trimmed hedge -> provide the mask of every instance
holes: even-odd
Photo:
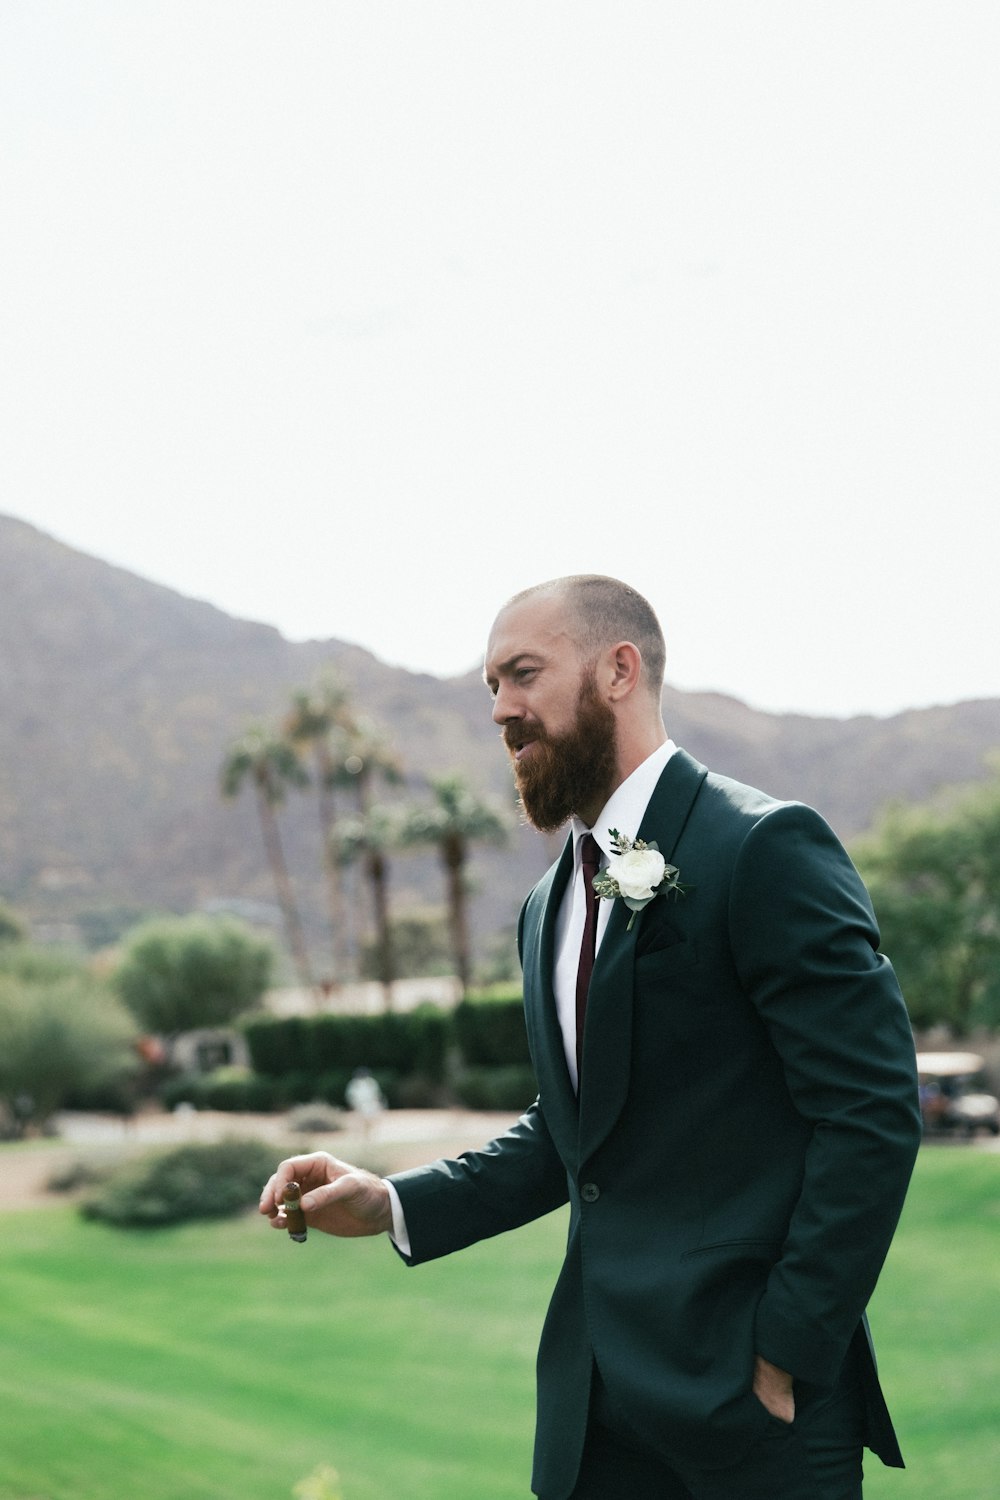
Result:
[[[370,1068],[391,1107],[415,1108],[441,1106],[457,1100],[469,1108],[500,1110],[527,1108],[536,1095],[519,989],[502,988],[470,995],[449,1014],[429,1005],[410,1012],[371,1016],[255,1017],[243,1023],[253,1068],[222,1068],[205,1075],[188,1074],[170,1080],[160,1092],[167,1107],[186,1101],[198,1108],[259,1112],[281,1110],[310,1100],[345,1107],[347,1086],[356,1068]]]
[[[516,991],[499,993],[483,998],[468,997],[458,1005],[452,1015],[453,1036],[463,1059],[468,1066],[497,1067],[514,1065],[531,1066],[521,995]]]
[[[378,1077],[382,1070],[398,1075],[417,1073],[436,1080],[443,1078],[450,1019],[438,1009],[422,1008],[405,1014],[389,1013],[375,1017],[324,1015],[314,1017],[260,1018],[247,1022],[244,1027],[254,1071],[268,1077],[283,1077],[296,1070],[317,1078],[335,1071],[350,1075],[358,1067],[367,1067]]]

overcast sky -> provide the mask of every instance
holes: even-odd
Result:
[[[1000,412],[1000,7],[992,0],[684,0],[680,2],[505,0],[141,0],[1,0],[0,34],[0,506],[79,548],[291,636],[354,640],[392,662],[445,675],[476,665],[496,606],[518,588],[565,571],[625,575],[651,599],[664,621],[674,684],[727,691],[762,707],[848,715],[999,694]]]

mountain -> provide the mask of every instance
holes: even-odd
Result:
[[[227,745],[251,723],[278,720],[294,690],[329,664],[352,685],[358,707],[385,726],[403,759],[412,796],[428,774],[460,769],[479,787],[510,797],[510,775],[478,672],[447,680],[388,666],[363,649],[338,641],[290,643],[274,628],[241,620],[69,548],[17,519],[0,516],[0,894],[44,931],[106,933],[145,911],[274,902],[250,798],[227,804],[219,795],[219,766]],[[764,713],[728,696],[665,690],[665,719],[673,737],[714,769],[817,806],[845,839],[864,829],[889,799],[923,800],[943,784],[982,778],[987,753],[1000,745],[1000,699],[966,702],[879,718],[830,719]],[[522,828],[512,852],[477,852],[475,920],[480,946],[513,923],[523,892],[551,859],[556,842]],[[298,796],[282,815],[291,865],[314,941],[321,944],[323,900],[315,816],[311,798]],[[395,907],[441,903],[441,878],[430,856],[408,856],[393,863]]]

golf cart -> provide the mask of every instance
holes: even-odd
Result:
[[[1000,1135],[1000,1102],[994,1095],[976,1090],[976,1083],[984,1065],[983,1057],[971,1052],[949,1052],[945,1053],[917,1053],[917,1060],[921,1111],[924,1133],[929,1136],[957,1135],[970,1139],[981,1129],[995,1136]]]

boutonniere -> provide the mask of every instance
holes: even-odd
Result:
[[[633,840],[612,828],[609,832],[614,853],[605,869],[594,878],[593,885],[598,896],[605,899],[622,899],[631,912],[626,931],[631,930],[636,915],[658,895],[683,894],[678,867],[667,865],[655,842]]]

